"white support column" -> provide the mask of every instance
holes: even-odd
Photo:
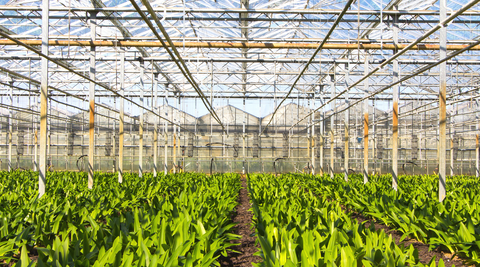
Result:
[[[311,152],[312,170],[312,175],[315,175],[315,122],[314,124],[315,117],[314,112],[311,116],[311,124],[312,128],[311,133]],[[313,104],[315,104],[315,103],[313,100]],[[314,106],[315,105],[311,106],[314,107]],[[314,96],[313,99],[314,100]]]
[[[447,125],[446,118],[446,62],[440,63],[440,75],[439,80],[440,84],[439,93],[439,142],[438,146],[439,178],[439,202],[442,202],[444,200],[446,193],[446,123]],[[444,59],[447,55],[446,47],[447,39],[447,34],[446,27],[442,27],[439,31],[440,31],[440,39],[439,43],[440,47],[439,55],[439,59]],[[446,20],[446,0],[440,0],[440,20]]]
[[[123,183],[123,170],[124,148],[124,99],[120,97],[120,102],[119,125],[119,149],[118,172],[118,179],[119,183]],[[124,86],[125,66],[125,52],[123,49],[120,54],[121,54],[120,67],[120,92],[119,92],[122,97],[124,96],[124,92],[125,84]]]
[[[38,133],[36,125],[34,128],[34,165],[33,167],[34,171],[38,171]]]
[[[480,175],[480,167],[479,154],[480,150],[479,141],[479,134],[476,134],[476,146],[475,153],[476,169],[476,177],[478,178]]]
[[[164,175],[167,175],[168,171],[168,125],[166,120],[165,119],[164,126],[164,171]],[[164,107],[165,111],[165,118],[168,118],[168,84],[166,84],[165,87],[165,103]]]
[[[8,170],[10,173],[13,169],[12,160],[13,133],[13,112],[11,108],[9,106],[8,111],[8,160]],[[13,85],[12,83],[9,89],[9,103],[12,108],[13,106]]]
[[[330,118],[331,122],[330,127],[330,135],[331,139],[330,150],[330,176],[333,180],[334,176],[334,152],[335,140],[334,138],[335,118],[334,114],[336,110],[336,100],[331,101],[331,111],[332,113]],[[335,96],[336,90],[335,85],[335,81],[331,81],[330,85],[331,89],[331,97],[334,98]],[[335,74],[335,66],[333,69]]]
[[[450,141],[450,175],[453,176],[454,174],[454,166],[453,149],[453,136],[451,136]]]
[[[144,120],[144,115],[143,117],[144,109],[143,110],[144,102],[144,61],[142,58],[140,61],[140,104],[142,107],[139,112],[140,112],[139,117],[139,133],[138,131],[139,137],[139,161],[138,165],[139,173],[139,177],[143,177],[143,142]]]
[[[94,131],[95,107],[95,83],[90,81],[89,86],[89,104],[90,102],[89,111],[89,138],[88,169],[88,188],[91,189],[93,188],[94,176],[94,161],[95,147],[94,143],[95,139]],[[95,46],[92,45],[90,48],[90,59],[89,78],[95,81],[96,69],[96,57]],[[91,12],[89,22],[90,22],[91,38],[92,42],[94,42],[96,38],[96,12]]]
[[[345,140],[344,147],[345,145],[344,162],[344,178],[347,182],[348,181],[349,161],[349,120],[350,110],[349,109],[345,110],[344,126],[345,136]],[[347,91],[345,95],[345,102],[346,108],[349,104],[349,92]],[[345,81],[347,84],[348,78],[348,69],[346,69]],[[348,87],[348,83],[346,86]]]
[[[323,165],[324,158],[323,160],[324,152],[324,116],[323,107],[322,109],[321,117],[320,132],[320,154],[319,160],[320,162],[320,175],[323,175],[324,169],[324,163]]]
[[[245,167],[246,159],[246,154],[245,141],[246,135],[245,130],[246,118],[246,114],[245,107],[246,109],[245,102],[245,98],[243,98],[243,132],[242,136],[243,142],[243,162],[242,173],[245,174],[245,170],[246,166]]]
[[[46,176],[47,145],[47,124],[48,96],[48,60],[45,58],[41,58],[41,92],[40,99],[41,103],[40,110],[40,139],[39,172],[39,198],[43,196],[45,192]],[[42,53],[48,56],[49,49],[48,45],[49,41],[49,1],[42,1]]]
[[[159,117],[155,116],[154,121],[153,142],[154,140],[153,147],[154,145],[153,152],[153,173],[154,177],[157,177],[158,165],[157,167],[158,156],[157,158],[158,150],[158,118]],[[154,74],[154,105],[153,110],[158,113],[158,74]]]

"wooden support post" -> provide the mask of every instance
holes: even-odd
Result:
[[[368,138],[369,130],[369,122],[368,103],[368,99],[365,99],[364,102],[364,159],[363,168],[364,184],[368,182],[368,176],[369,150]],[[366,76],[369,72],[368,56],[368,54],[365,57],[364,72]],[[369,95],[368,94],[369,80],[368,77],[364,82],[364,86],[365,96]]]
[[[41,62],[41,92],[40,99],[41,103],[40,110],[40,143],[39,168],[39,198],[43,196],[45,192],[46,176],[47,147],[47,119],[48,97],[48,59],[42,57]],[[48,44],[49,42],[49,1],[42,1],[42,53],[48,56],[49,50]]]
[[[440,84],[439,93],[439,142],[438,146],[439,178],[439,202],[442,202],[444,200],[446,193],[446,62],[440,63],[440,75],[439,80]],[[439,58],[442,59],[446,57],[446,50],[447,36],[446,27],[442,27],[440,30],[440,45]],[[446,0],[440,0],[440,20],[446,20]]]
[[[89,84],[89,140],[88,166],[88,188],[91,189],[93,188],[94,176],[94,161],[95,147],[94,143],[95,137],[94,133],[95,103],[95,83],[91,81]],[[90,48],[90,59],[89,78],[95,81],[96,67],[96,55],[95,46],[92,45]],[[92,41],[95,41],[96,35],[96,12],[91,12],[89,22],[90,22],[91,38]]]
[[[120,101],[119,126],[119,149],[118,172],[118,182],[121,183],[123,182],[123,170],[124,148],[124,99],[120,97]],[[123,49],[120,54],[121,55],[120,64],[120,92],[119,92],[121,96],[124,96],[124,92],[125,84],[124,86],[125,66],[125,53]]]
[[[139,164],[138,162],[139,177],[143,177],[143,143],[144,121],[144,114],[143,116],[144,111],[143,107],[144,103],[144,61],[142,58],[140,61],[140,104],[143,108],[140,108],[139,121],[139,133],[138,131],[139,137]]]

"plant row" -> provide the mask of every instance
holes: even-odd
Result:
[[[369,182],[364,185],[362,175],[351,175],[348,182],[338,175],[333,179],[327,176],[317,176],[306,179],[310,188],[314,188],[315,193],[331,200],[337,201],[348,208],[396,229],[404,234],[402,238],[412,237],[422,242],[430,244],[430,249],[438,248],[466,258],[466,263],[480,264],[480,186],[477,178],[464,176],[448,177],[446,185],[447,196],[442,202],[438,202],[438,176],[400,176],[398,180],[398,192],[391,188],[392,179],[390,175],[370,177]]]
[[[314,189],[308,181],[307,176],[302,175],[288,174],[277,177],[270,175],[254,175],[249,175],[248,188],[252,203],[257,239],[261,246],[260,256],[265,260],[259,266],[424,266],[419,262],[418,251],[412,246],[406,247],[396,245],[391,235],[387,235],[383,230],[376,231],[373,226],[367,227],[345,213],[339,203],[330,201],[325,197],[314,194]],[[432,258],[428,266],[435,266],[435,262]],[[438,266],[444,266],[441,259]]]
[[[226,255],[227,248],[232,245],[229,241],[239,238],[229,232],[233,226],[230,220],[230,214],[235,206],[240,184],[238,175],[230,174],[207,176],[200,174],[183,174],[154,177],[148,174],[143,177],[133,174],[126,174],[123,183],[118,183],[116,174],[95,173],[95,187],[91,190],[86,188],[86,174],[71,172],[49,173],[47,180],[47,193],[38,200],[38,174],[31,172],[17,172],[11,173],[1,172],[0,177],[0,263],[7,264],[15,263],[19,266],[177,266],[203,266],[220,265],[215,261],[221,254]]]

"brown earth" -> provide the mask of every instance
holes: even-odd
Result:
[[[358,222],[361,223],[365,222],[365,226],[369,227],[373,224],[376,230],[383,230],[387,234],[391,234],[395,243],[399,246],[402,244],[407,248],[411,245],[417,249],[420,262],[424,264],[428,263],[435,256],[435,261],[438,265],[439,260],[442,258],[446,267],[456,266],[457,267],[466,266],[460,258],[456,257],[452,258],[452,254],[443,252],[444,251],[436,250],[429,251],[429,245],[421,242],[415,239],[407,237],[402,241],[400,243],[400,240],[403,234],[400,232],[383,224],[374,221],[356,212],[352,212],[352,218],[357,219]]]
[[[248,195],[246,180],[246,178],[243,174],[241,178],[242,187],[240,190],[238,198],[238,204],[235,212],[232,216],[233,223],[237,223],[234,229],[234,233],[241,236],[240,240],[233,241],[231,242],[239,244],[230,248],[240,253],[229,251],[227,257],[220,257],[220,262],[221,266],[237,266],[241,267],[248,266],[253,266],[252,263],[257,263],[262,261],[262,257],[252,255],[260,249],[255,243],[256,238],[252,225],[253,213],[249,211],[250,205],[250,199]]]

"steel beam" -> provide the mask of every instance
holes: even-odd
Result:
[[[318,15],[322,14],[329,15],[339,15],[344,10],[336,9],[319,9],[315,8],[297,9],[261,8],[251,8],[247,9],[243,8],[194,8],[172,7],[164,7],[160,6],[151,9],[160,14],[164,12],[169,13],[236,13],[269,14],[309,14]],[[423,15],[434,16],[439,14],[439,10],[349,10],[344,13],[348,15],[396,15],[412,15],[416,16]],[[57,6],[51,8],[50,11],[69,12],[89,12],[94,11],[101,12],[125,12],[129,13],[137,11],[135,8],[129,7],[121,7],[117,6],[113,7],[67,7]],[[42,9],[37,6],[22,6],[0,5],[0,10],[29,11],[41,11]],[[464,15],[474,16],[478,16],[478,11],[474,10],[464,12]],[[149,11],[145,8],[139,9],[144,12]],[[450,11],[446,13],[449,15],[454,13],[454,11]]]
[[[444,62],[440,64],[439,89],[439,137],[438,152],[439,174],[439,202],[442,202],[444,200],[446,193],[446,123],[446,86],[446,63]],[[442,27],[440,30],[439,42],[440,46],[439,55],[439,59],[441,60],[447,57],[446,47],[447,39],[447,34],[446,27]],[[440,20],[445,20],[446,16],[446,0],[440,0]]]
[[[40,109],[40,138],[39,173],[39,198],[43,196],[45,192],[46,177],[47,149],[47,128],[48,94],[48,61],[46,58],[42,58],[41,63],[42,70],[41,77],[41,91],[40,100],[41,104]],[[48,55],[49,51],[48,42],[49,44],[49,1],[43,1],[42,4],[42,53]]]

